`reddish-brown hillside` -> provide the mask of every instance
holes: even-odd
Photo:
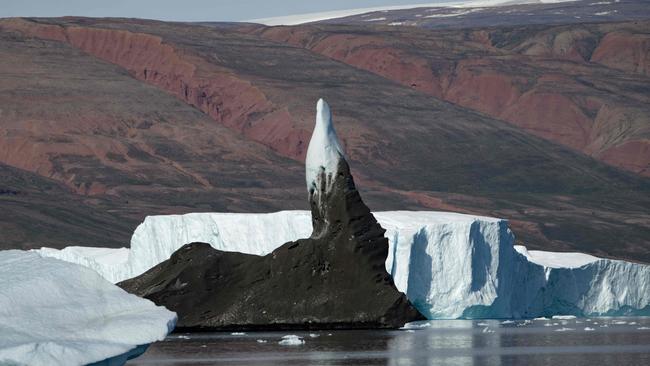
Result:
[[[607,163],[650,177],[650,78],[648,72],[650,53],[650,21],[637,22],[570,25],[433,31],[412,27],[383,27],[353,26],[309,25],[292,27],[252,28],[253,32],[265,38],[298,46],[377,74],[423,92],[511,123],[533,134],[575,149]]]
[[[0,36],[0,162],[19,169],[6,168],[1,170],[0,193],[2,245],[12,247],[83,245],[126,245],[134,226],[148,214],[176,213],[201,210],[236,211],[304,207],[300,164],[277,155],[263,145],[247,139],[158,88],[139,82],[121,67],[100,60],[62,42],[23,37],[20,33],[1,31]],[[40,180],[29,172],[45,178]],[[57,182],[68,189],[52,183]]]
[[[85,206],[99,210],[107,208],[136,222],[147,214],[204,210],[261,211],[305,207],[302,159],[313,121],[315,101],[322,96],[332,104],[338,130],[367,203],[374,209],[443,209],[509,218],[519,240],[530,247],[560,250],[580,250],[602,255],[650,261],[648,180],[608,166],[495,119],[308,50],[229,29],[176,23],[118,19],[61,18],[57,19],[12,19],[0,21],[0,86],[0,136],[4,149],[0,162],[62,182],[75,192]],[[28,220],[11,222],[29,232]],[[26,239],[16,239],[9,244],[26,246]],[[29,200],[22,200],[23,212],[29,212]],[[369,28],[368,39],[381,39]],[[51,244],[33,239],[28,245]],[[0,197],[0,202],[5,208],[11,200]],[[72,236],[70,243],[85,245]]]

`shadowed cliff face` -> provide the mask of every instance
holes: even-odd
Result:
[[[298,46],[377,74],[414,89],[511,123],[535,135],[580,151],[604,162],[650,177],[650,114],[648,54],[650,21],[639,22],[516,27],[430,31],[414,27],[378,27],[354,25],[329,26],[325,25],[262,28],[242,27],[265,38]]]
[[[416,86],[406,86],[308,50],[235,30],[176,23],[118,19],[63,18],[59,19],[7,19],[0,23],[0,162],[64,184],[82,199],[72,205],[52,194],[51,200],[70,209],[109,210],[122,237],[127,238],[144,215],[206,211],[262,212],[305,207],[303,182],[299,178],[315,99],[322,95],[335,104],[341,139],[367,202],[378,210],[403,209],[428,209],[464,212],[508,218],[518,239],[532,249],[584,251],[597,255],[650,261],[647,181],[601,164],[583,155],[538,138],[507,123],[433,97],[446,83],[417,83],[431,69],[428,58],[417,64],[405,53],[411,43],[391,51],[392,59],[405,61],[400,69]],[[527,90],[529,69],[509,82],[501,74],[486,78],[479,70],[499,60],[482,48],[498,42],[495,31],[473,30],[440,40],[425,33],[411,41],[414,48],[424,53],[431,41],[438,49],[461,50],[471,44],[490,62],[485,66],[475,60],[459,67],[468,88],[485,89],[483,104],[508,110],[509,101],[522,99],[508,85]],[[87,236],[34,237],[30,217],[7,214],[7,225],[12,225],[11,238],[0,245],[27,247],[104,244]],[[608,103],[607,108],[570,108],[569,113],[592,115],[598,109],[603,142],[611,143],[627,137],[636,124],[617,135],[608,133],[613,125],[625,126],[637,116]],[[391,32],[370,27],[350,33],[340,28],[342,40],[328,45],[344,54],[341,44],[357,44],[360,53],[367,41],[377,45],[376,53],[368,53],[365,63],[382,56],[382,43]],[[601,94],[611,89],[631,100],[647,83],[628,84],[608,74],[592,82]],[[540,92],[571,84],[558,77],[539,77]],[[39,210],[28,199],[21,201],[26,213]],[[570,94],[549,94],[549,100],[572,100]],[[517,47],[516,36],[507,36],[503,47]],[[14,195],[0,195],[2,209],[7,206]],[[500,68],[520,69],[505,58]],[[434,60],[442,71],[447,63],[445,56]],[[568,126],[561,126],[562,135],[574,133]],[[467,81],[485,78],[480,87]],[[209,111],[219,105],[219,114]]]
[[[193,243],[182,247],[168,259],[142,275],[118,284],[125,290],[147,298],[176,312],[179,318],[177,329],[209,330],[308,329],[346,328],[397,328],[410,321],[424,319],[396,287],[385,269],[385,262],[388,252],[388,241],[383,235],[385,231],[377,222],[357,191],[346,161],[342,157],[335,172],[322,171],[309,195],[314,230],[310,238],[287,243],[263,257],[232,252],[218,251],[203,243]]]

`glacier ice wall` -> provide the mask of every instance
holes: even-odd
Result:
[[[392,275],[398,289],[404,292],[422,313],[429,318],[509,318],[547,316],[559,314],[600,315],[650,314],[650,266],[622,261],[603,259],[579,253],[528,252],[524,247],[514,247],[514,238],[505,220],[493,218],[441,212],[390,211],[373,213],[386,232],[390,245],[385,267]],[[114,283],[138,275],[170,257],[172,253],[186,243],[197,241],[210,243],[216,249],[262,255],[269,253],[281,244],[311,235],[311,217],[309,211],[282,211],[268,214],[199,213],[183,215],[150,216],[135,230],[127,260],[123,256],[109,263],[107,257],[93,253],[83,256],[84,247],[68,247],[61,251],[41,249],[41,254],[81,263],[97,263],[90,266]]]

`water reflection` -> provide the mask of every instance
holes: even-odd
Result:
[[[495,321],[442,320],[433,322],[424,322],[411,325],[413,329],[407,333],[403,333],[391,338],[388,344],[389,356],[387,365],[394,366],[413,366],[438,364],[453,365],[501,365],[501,358],[499,354],[487,357],[474,354],[473,349],[497,349],[501,347],[501,333],[499,329],[500,323]]]
[[[292,333],[305,338],[305,345],[285,346],[278,344],[282,336],[290,333],[266,332],[240,334],[216,333],[173,335],[165,341],[154,344],[142,357],[128,362],[127,365],[370,365],[407,366],[438,365],[488,365],[493,366],[524,364],[533,366],[563,364],[573,365],[650,364],[650,318],[603,318],[599,319],[566,319],[514,321],[483,320],[479,321],[461,320],[423,322],[410,325],[410,329],[395,331],[346,331],[300,332]]]

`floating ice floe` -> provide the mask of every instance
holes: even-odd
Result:
[[[305,340],[300,337],[296,335],[286,335],[282,337],[282,338],[279,342],[280,345],[285,345],[292,346],[305,344]]]
[[[16,250],[0,251],[0,365],[82,365],[103,361],[111,365],[119,365],[125,363],[127,359],[142,353],[148,344],[161,340],[174,328],[176,317],[174,313],[149,301],[130,294],[107,281],[94,271],[79,265],[51,258],[44,258],[35,253]]]

